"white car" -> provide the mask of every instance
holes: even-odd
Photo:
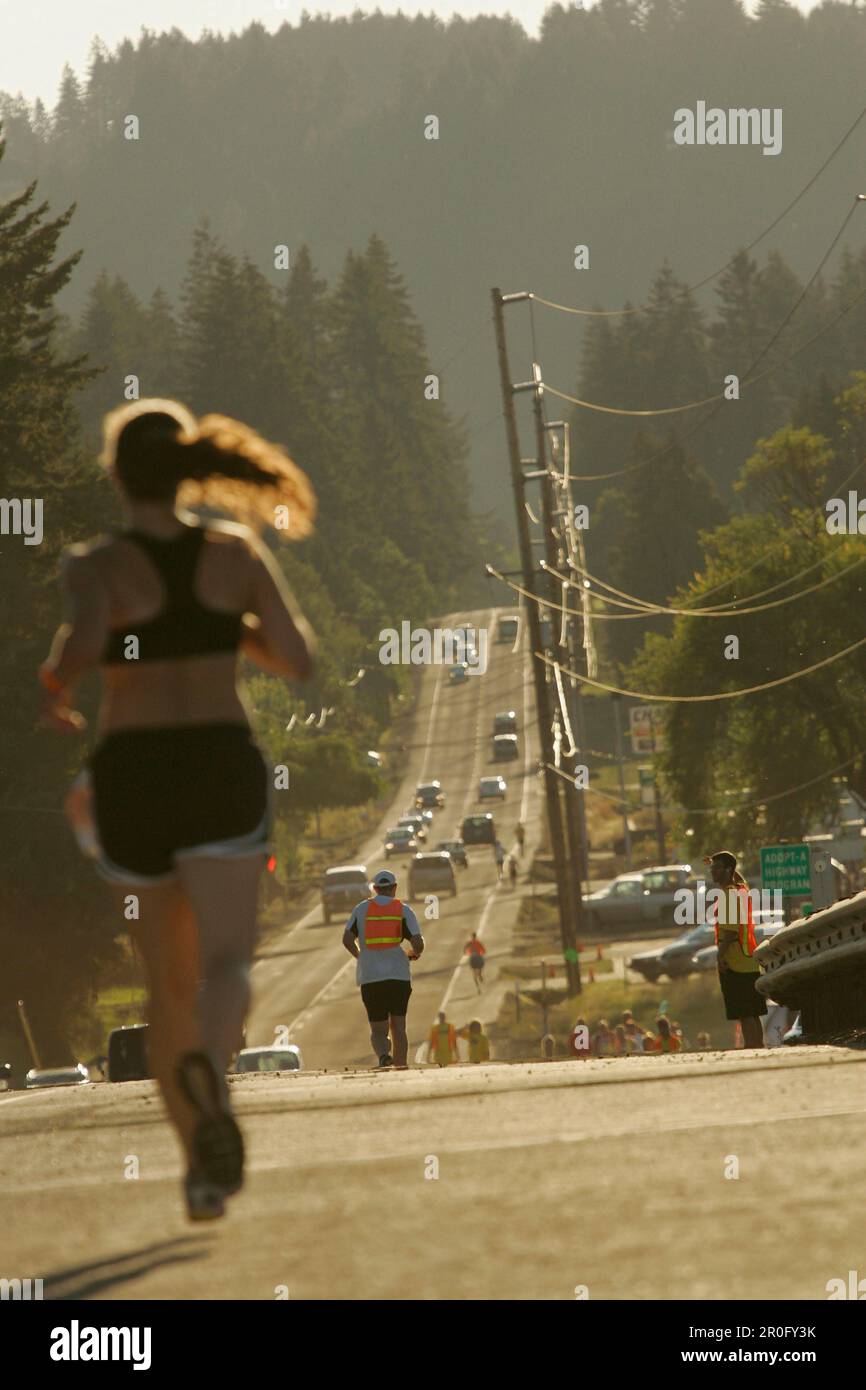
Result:
[[[507,792],[507,784],[504,777],[500,775],[481,777],[479,784],[478,799],[482,801],[488,799],[505,799]]]
[[[299,1071],[304,1067],[299,1046],[292,1044],[281,1046],[247,1047],[241,1050],[237,1055],[234,1066],[234,1073]]]
[[[25,1083],[27,1088],[39,1088],[44,1087],[77,1085],[85,1083],[90,1080],[88,1069],[78,1062],[75,1066],[50,1070],[46,1069],[32,1069],[27,1073]]]

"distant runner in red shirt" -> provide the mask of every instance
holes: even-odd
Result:
[[[472,932],[471,936],[464,949],[464,954],[469,955],[469,965],[471,969],[477,992],[481,992],[483,981],[483,975],[485,959],[485,948],[483,944],[478,938],[476,933]]]

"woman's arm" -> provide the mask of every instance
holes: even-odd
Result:
[[[245,618],[241,651],[265,670],[296,680],[307,680],[311,677],[314,661],[315,639],[311,629],[296,605],[276,560],[258,538],[253,538],[253,589],[250,606],[254,621]]]
[[[69,705],[71,690],[79,678],[99,664],[104,650],[108,629],[109,603],[107,591],[91,554],[73,550],[64,553],[61,562],[61,580],[66,618],[56,632],[47,658],[40,669],[39,676],[46,693],[43,716],[48,723],[65,731],[79,731],[87,725],[83,716]]]

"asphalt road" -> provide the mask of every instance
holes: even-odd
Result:
[[[249,1180],[221,1224],[191,1227],[180,1212],[178,1155],[150,1083],[107,1084],[0,1098],[0,1216],[4,1277],[43,1277],[46,1297],[217,1299],[571,1299],[584,1287],[591,1299],[825,1299],[827,1282],[863,1268],[863,1221],[866,1199],[863,1054],[827,1048],[414,1070],[404,1073],[239,1077],[231,1083],[249,1148]]]
[[[413,733],[400,786],[379,830],[355,857],[372,873],[383,864],[383,833],[412,803],[418,782],[439,778],[446,793],[446,807],[435,814],[428,842],[451,838],[465,815],[483,809],[492,810],[500,839],[510,849],[517,821],[523,819],[528,827],[527,857],[537,828],[540,800],[536,768],[538,759],[530,669],[524,652],[494,641],[494,614],[492,610],[451,615],[444,624],[486,626],[490,633],[487,672],[450,687],[445,666],[423,668]],[[355,981],[355,965],[341,944],[344,922],[336,918],[326,927],[318,905],[283,935],[272,938],[253,972],[254,1002],[247,1034],[248,1045],[273,1043],[276,1029],[285,1029],[290,1040],[301,1046],[306,1067],[334,1069],[374,1065],[366,1017]],[[488,951],[487,984],[495,982],[497,961],[507,949],[518,903],[508,887],[498,883],[491,847],[470,847],[468,870],[457,870],[458,897],[441,896],[439,920],[423,920],[423,903],[415,903],[427,945],[423,959],[412,968],[413,990],[408,1017],[410,1059],[418,1058],[439,1008],[446,1007],[460,1025],[472,1018],[476,991],[461,952],[473,929],[479,933]],[[521,757],[517,762],[493,764],[491,750],[494,713],[513,707],[518,714]],[[479,777],[501,771],[509,785],[506,800],[481,805],[476,799]],[[398,878],[398,895],[406,890],[408,856],[388,861]]]

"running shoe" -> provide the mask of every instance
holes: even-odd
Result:
[[[231,1112],[227,1084],[209,1055],[201,1050],[184,1054],[178,1063],[177,1078],[184,1095],[200,1116],[193,1140],[196,1177],[219,1189],[224,1197],[239,1191],[243,1183],[244,1146],[241,1133]]]
[[[392,1056],[386,1053],[379,1057],[378,1069],[385,1069],[390,1068],[394,1065]]]
[[[184,1189],[189,1219],[193,1221],[206,1221],[221,1218],[225,1213],[224,1190],[209,1182],[197,1172],[191,1170],[184,1179]]]

